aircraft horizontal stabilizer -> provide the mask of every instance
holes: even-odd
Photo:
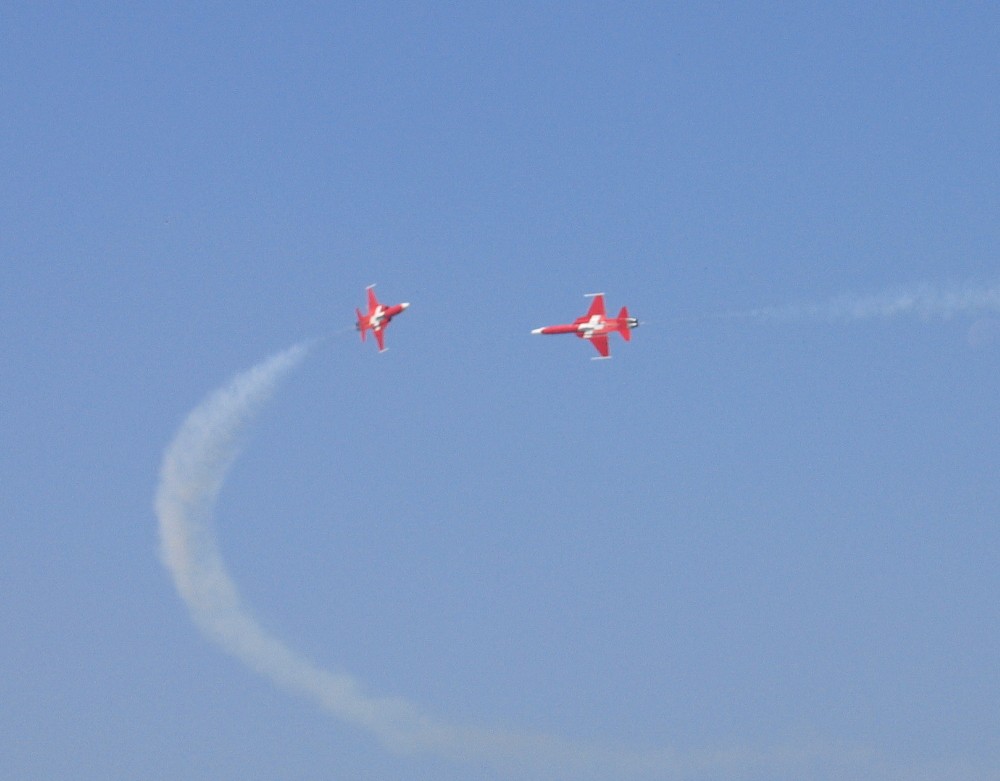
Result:
[[[630,341],[631,337],[631,325],[629,321],[629,314],[626,306],[623,306],[620,311],[617,318],[618,326],[618,331],[625,341]]]

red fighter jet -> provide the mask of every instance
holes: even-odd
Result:
[[[627,307],[622,307],[616,318],[607,318],[603,292],[587,295],[593,299],[587,314],[577,319],[571,324],[548,326],[532,330],[532,334],[574,334],[578,337],[590,341],[600,354],[600,358],[610,358],[609,350],[608,333],[617,332],[628,342],[631,337],[630,330],[639,326],[638,319],[629,315]]]
[[[378,302],[374,289],[375,285],[371,285],[366,288],[368,300],[368,313],[364,314],[356,308],[357,319],[356,326],[361,334],[361,339],[364,343],[366,336],[366,332],[370,329],[374,333],[380,352],[384,352],[384,330],[393,318],[411,305],[405,302],[396,305],[386,306]]]

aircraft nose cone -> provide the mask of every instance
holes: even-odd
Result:
[[[401,308],[404,309],[408,308],[410,305],[410,303],[409,302],[405,302],[400,304]]]
[[[531,331],[532,334],[542,334],[544,329],[542,328],[536,328]]]

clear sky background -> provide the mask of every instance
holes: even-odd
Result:
[[[6,4],[0,25],[0,753],[10,779],[507,779],[500,768],[398,751],[250,670],[200,634],[160,560],[153,500],[163,453],[189,411],[236,374],[301,340],[330,334],[287,379],[259,418],[219,497],[215,522],[221,556],[261,626],[324,669],[352,674],[370,694],[403,697],[450,724],[537,732],[585,746],[601,744],[734,761],[656,778],[1000,780],[1000,304],[1000,117],[1000,12],[993,3],[860,3],[822,4],[373,4]],[[610,362],[574,338],[530,336],[530,329],[581,315],[593,290],[644,320],[629,345],[614,337]],[[389,329],[386,355],[347,332],[371,282],[385,301],[413,304]],[[890,311],[881,304],[919,290],[926,305]],[[876,297],[874,316],[828,302]]]

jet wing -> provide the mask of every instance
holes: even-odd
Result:
[[[589,340],[595,347],[602,357],[606,358],[609,357],[609,344],[607,335],[603,334],[598,334],[589,338]]]
[[[593,294],[593,299],[585,318],[589,319],[595,315],[599,315],[602,318],[606,316],[604,297],[604,293],[599,293],[597,294]]]
[[[369,315],[379,304],[376,295],[374,291],[374,285],[367,287],[367,293],[369,309]]]
[[[384,326],[379,326],[372,329],[376,339],[380,353],[386,349],[384,346]]]

